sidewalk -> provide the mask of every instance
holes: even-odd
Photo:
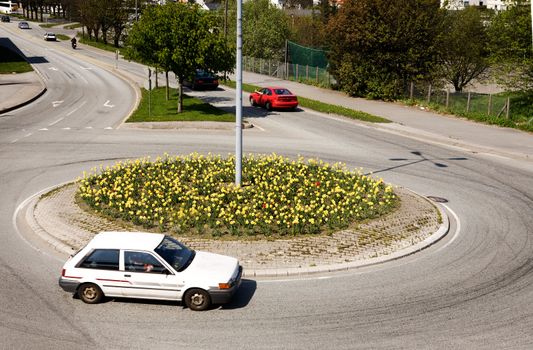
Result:
[[[281,85],[287,88],[297,95],[327,103],[346,107],[386,118],[394,122],[387,124],[379,124],[379,128],[387,131],[441,144],[460,147],[469,151],[480,153],[484,153],[522,160],[533,161],[533,134],[513,129],[477,123],[457,117],[444,115],[397,103],[393,103],[349,97],[343,93],[313,86],[248,72],[243,72],[243,82],[264,87],[264,86]]]
[[[0,115],[3,114],[32,102],[46,92],[46,88],[36,72],[32,71],[32,72],[13,74],[0,74]]]

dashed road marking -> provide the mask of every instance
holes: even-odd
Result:
[[[50,129],[46,128],[43,128],[39,129],[39,131],[47,131]]]
[[[60,105],[65,101],[62,100],[60,101],[53,101],[52,104],[54,108],[58,107]]]
[[[87,101],[85,101],[73,110],[66,114],[66,116],[70,116],[71,115],[81,108],[81,107],[85,105]]]
[[[115,105],[111,105],[109,104],[110,100],[108,100],[104,103],[104,107],[113,108],[114,106]]]
[[[63,117],[62,117],[57,120],[49,124],[48,126],[52,126],[56,124],[65,118]]]
[[[69,127],[66,127],[62,128],[62,130],[71,130],[71,128]]]

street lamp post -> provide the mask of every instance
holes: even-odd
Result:
[[[241,186],[242,160],[242,0],[237,0],[237,44],[236,67],[236,127],[236,144],[235,167],[235,186]]]

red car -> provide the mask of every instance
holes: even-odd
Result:
[[[264,106],[267,110],[271,110],[275,108],[279,108],[294,109],[298,106],[298,98],[287,89],[282,87],[265,87],[250,94],[250,104],[253,106]]]

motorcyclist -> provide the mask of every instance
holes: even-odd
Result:
[[[71,40],[72,48],[76,48],[77,42],[76,38],[74,36]]]

